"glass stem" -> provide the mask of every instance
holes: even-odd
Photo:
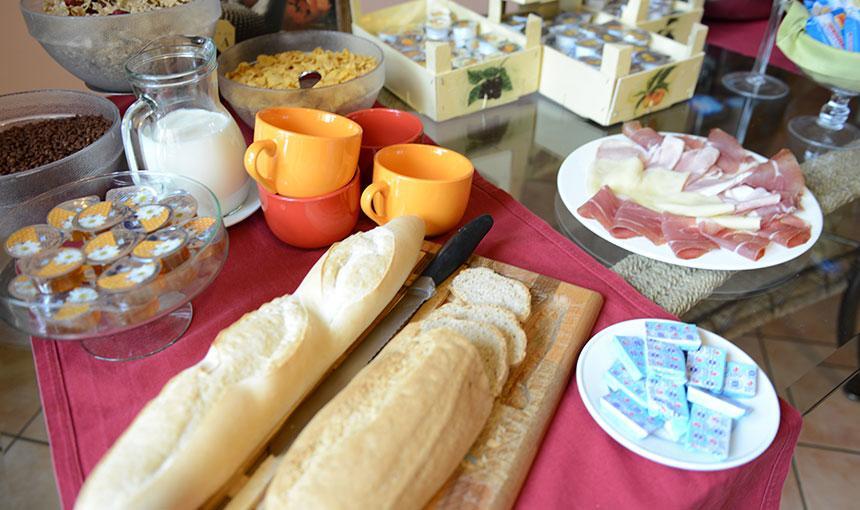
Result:
[[[842,93],[835,90],[829,100],[821,109],[817,120],[817,124],[826,129],[837,131],[843,129],[847,121],[850,114],[849,102],[852,95]]]
[[[768,63],[770,59],[778,28],[783,12],[783,0],[773,0],[773,3],[765,35],[761,41],[752,71],[755,75],[750,78],[751,81],[758,81],[762,82],[765,80],[760,76],[765,74]]]

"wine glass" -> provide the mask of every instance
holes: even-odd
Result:
[[[779,24],[784,8],[783,0],[773,0],[773,4],[765,35],[760,44],[752,71],[742,71],[730,73],[723,76],[722,83],[727,89],[736,94],[755,99],[769,100],[782,98],[788,93],[789,87],[782,81],[765,73],[771,55]]]
[[[860,94],[860,90],[848,90],[828,83],[822,80],[820,76],[809,76],[816,82],[829,88],[832,92],[830,99],[821,109],[818,115],[805,115],[792,118],[788,125],[790,134],[805,144],[805,159],[830,151],[854,148],[860,148],[860,129],[848,123],[850,112],[849,102],[851,98]]]

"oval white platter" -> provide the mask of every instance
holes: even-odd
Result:
[[[582,217],[576,210],[594,195],[588,191],[587,181],[590,169],[600,144],[608,140],[630,140],[623,135],[619,134],[598,139],[579,147],[564,160],[558,173],[557,184],[560,196],[566,207],[578,221],[601,238],[623,249],[642,256],[671,264],[701,269],[738,271],[759,269],[781,264],[800,256],[813,246],[821,234],[823,226],[823,215],[818,202],[809,190],[805,189],[801,201],[802,210],[794,213],[811,225],[811,238],[805,243],[790,249],[774,243],[769,244],[763,257],[756,262],[724,249],[713,250],[696,259],[681,259],[674,254],[667,244],[657,246],[644,237],[635,237],[627,239],[619,239],[612,236],[598,221]],[[761,155],[748,151],[752,155],[761,161],[767,161]],[[662,134],[679,134],[663,132]]]
[[[780,408],[776,393],[769,379],[759,366],[756,395],[752,398],[737,400],[752,410],[744,418],[734,421],[728,459],[721,461],[713,460],[706,455],[689,451],[679,444],[653,434],[641,440],[616,427],[600,414],[600,399],[609,392],[603,377],[617,357],[611,341],[615,335],[640,336],[644,338],[646,319],[634,319],[612,325],[598,333],[585,344],[579,357],[576,368],[576,381],[580,395],[589,413],[599,426],[616,441],[634,453],[660,464],[683,469],[699,471],[713,471],[731,468],[750,462],[766,450],[775,438],[780,422]],[[703,344],[726,349],[728,360],[749,364],[757,364],[745,352],[723,337],[703,329],[699,328]]]

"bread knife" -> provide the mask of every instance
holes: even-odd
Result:
[[[276,440],[276,451],[284,451],[317,412],[354,378],[357,373],[372,360],[408,321],[423,304],[435,294],[435,289],[469,259],[475,249],[494,224],[491,215],[483,215],[474,219],[460,229],[446,242],[420,276],[408,287],[400,300],[365,337],[363,341],[309,394],[290,416]]]

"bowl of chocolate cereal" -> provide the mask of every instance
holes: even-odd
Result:
[[[46,191],[87,176],[115,172],[124,162],[120,127],[121,117],[118,109],[111,101],[92,93],[67,90],[39,90],[0,95],[0,237],[7,235],[19,216],[18,205]]]
[[[312,108],[342,115],[371,107],[383,86],[385,75],[382,49],[371,41],[346,33],[318,30],[273,33],[260,36],[242,42],[228,49],[218,58],[219,90],[244,122],[253,127],[256,111],[275,106]],[[322,79],[310,88],[300,88],[298,79],[304,72],[317,71]]]
[[[20,0],[20,8],[29,32],[61,66],[96,90],[112,92],[132,92],[124,70],[124,63],[142,47],[155,38],[166,35],[194,35],[211,37],[222,12],[220,0]]]

